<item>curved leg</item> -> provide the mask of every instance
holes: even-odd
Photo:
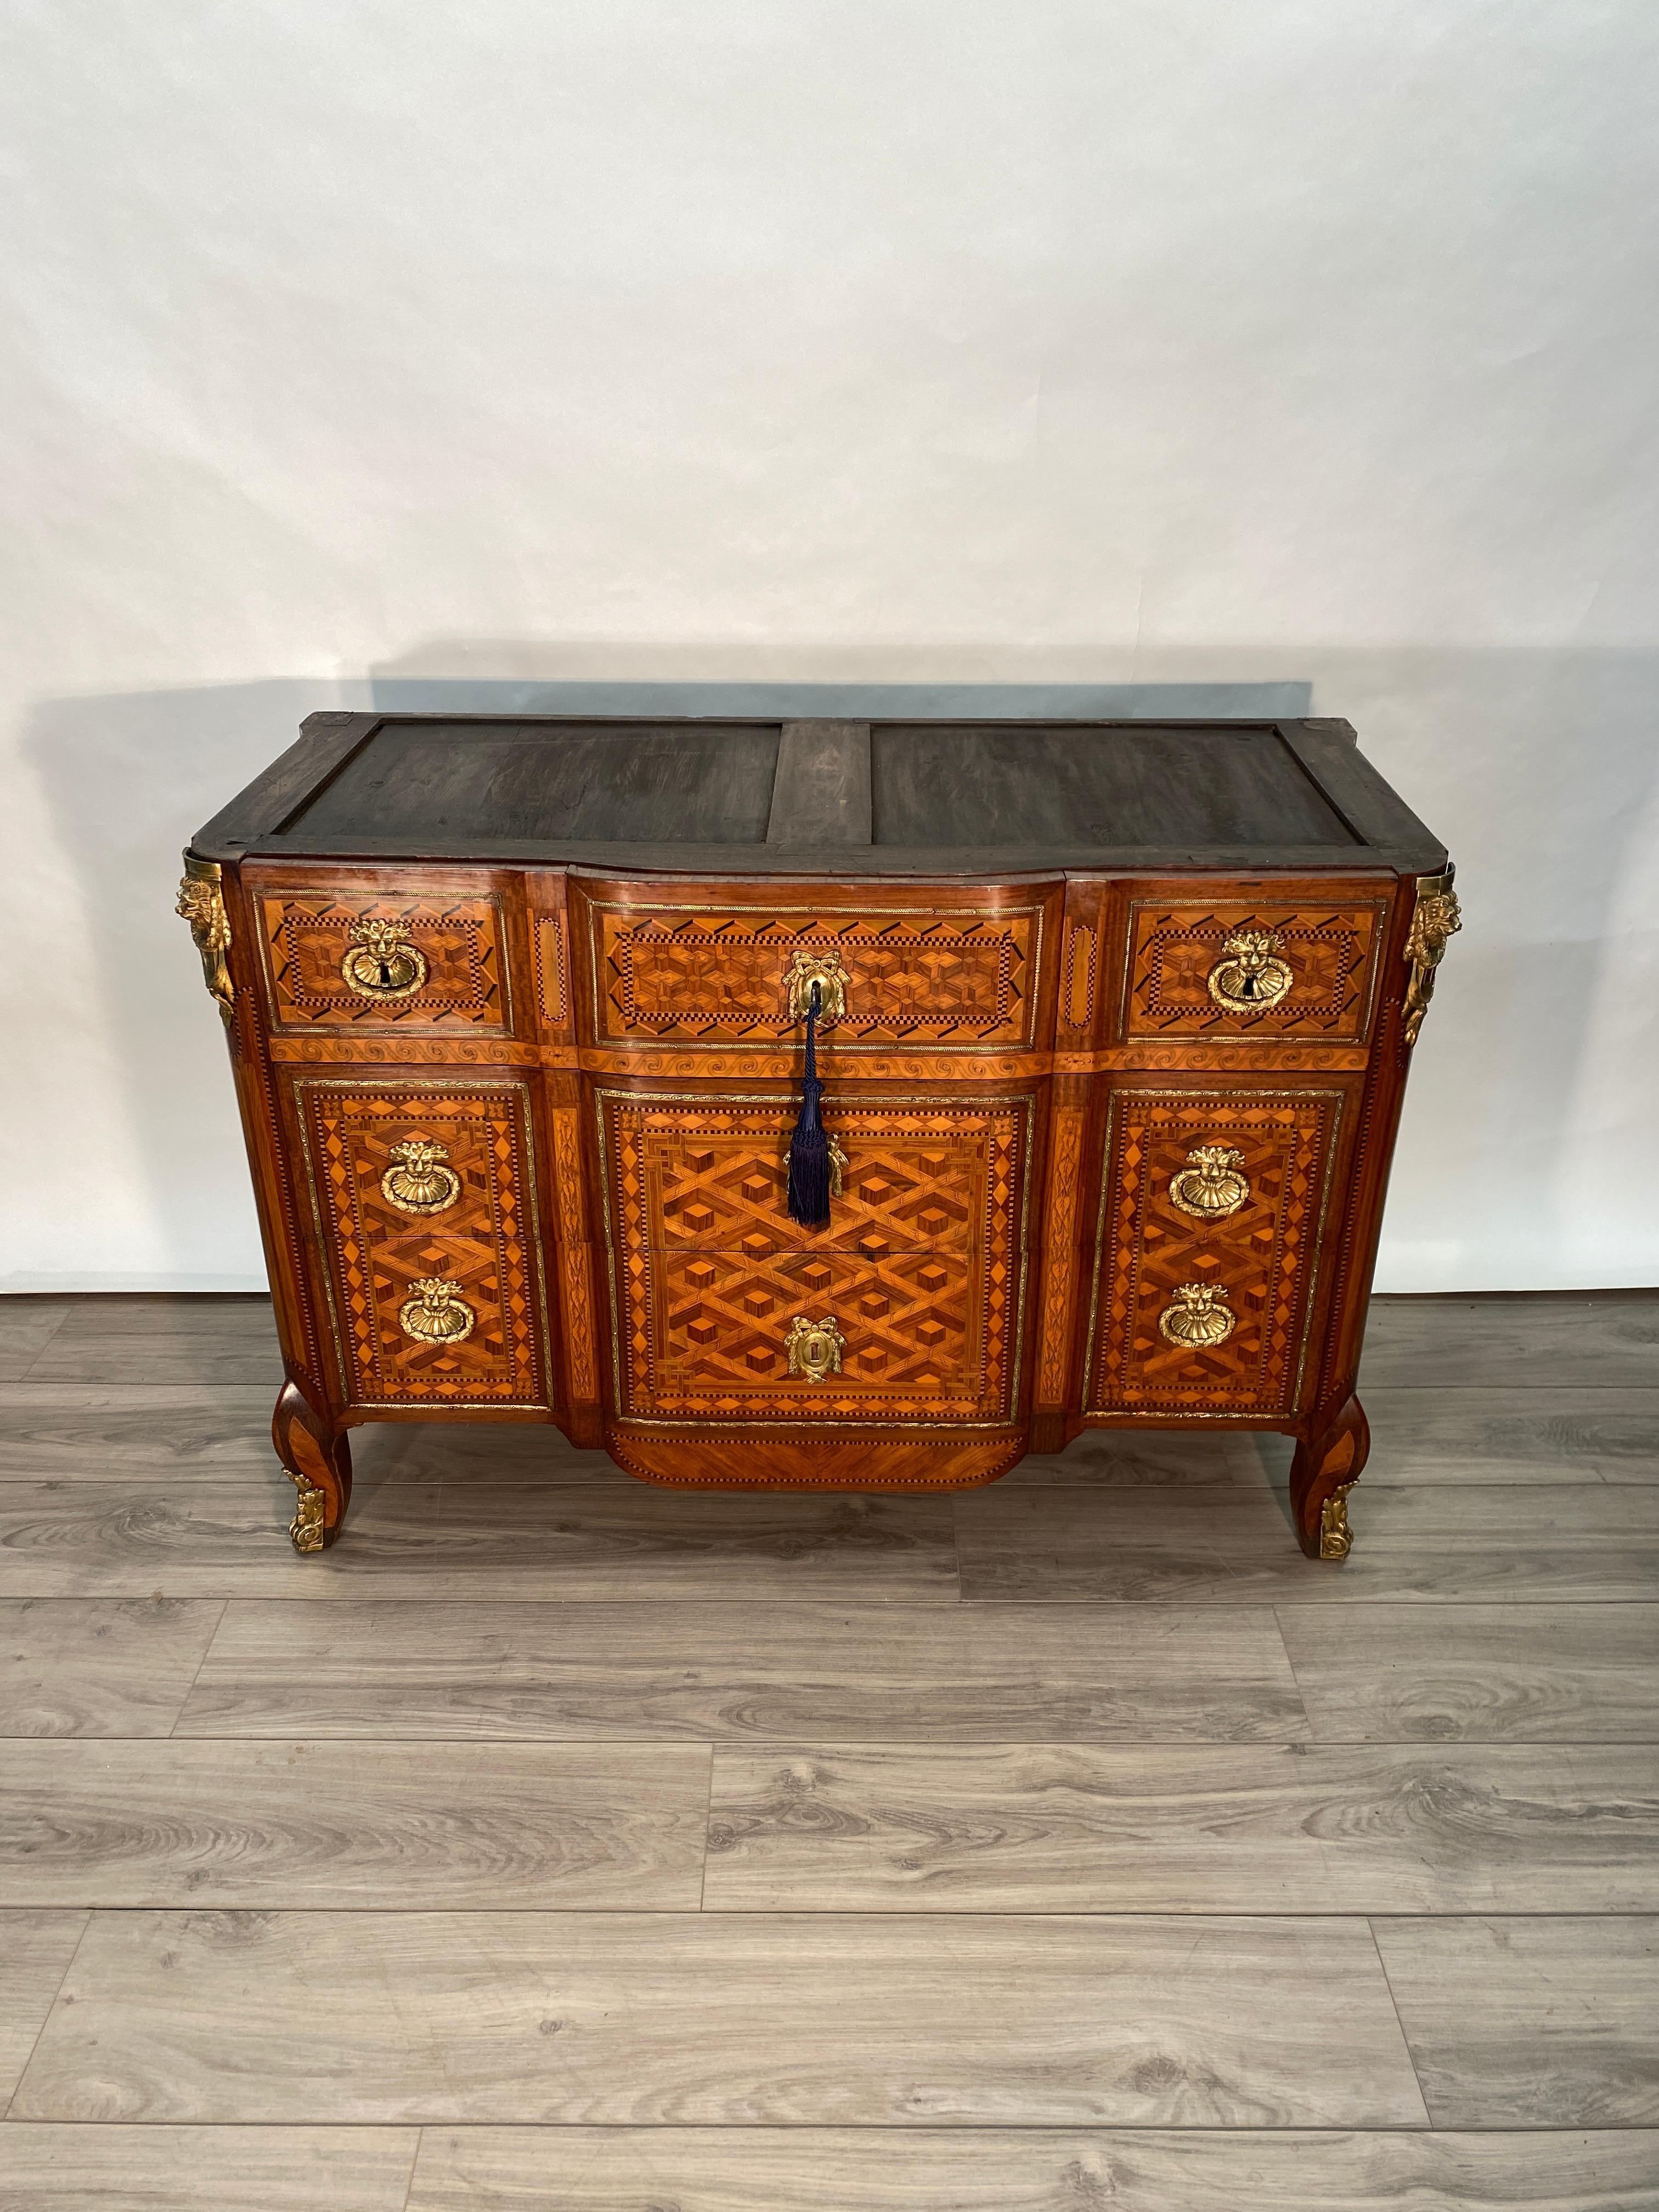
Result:
[[[272,1438],[278,1456],[299,1492],[297,1510],[289,1533],[296,1549],[302,1553],[319,1551],[337,1539],[351,1494],[350,1449],[344,1432],[332,1431],[311,1407],[293,1382],[288,1382],[279,1395],[273,1417]]]
[[[1292,1515],[1302,1549],[1309,1557],[1340,1561],[1347,1556],[1352,1540],[1346,1517],[1346,1498],[1366,1462],[1370,1443],[1368,1422],[1358,1397],[1351,1395],[1324,1426],[1298,1443],[1291,1470],[1290,1486]]]

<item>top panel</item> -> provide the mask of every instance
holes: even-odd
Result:
[[[871,734],[873,842],[879,845],[1073,844],[1175,846],[1306,844],[1349,848],[1363,842],[1321,792],[1275,727],[1245,725],[1153,728],[1018,725],[915,726],[872,725]]]
[[[363,837],[406,839],[414,849],[435,837],[471,842],[565,840],[639,843],[755,843],[766,838],[781,725],[697,725],[387,720],[298,815],[291,827],[347,847]]]
[[[1357,749],[1347,724],[1315,720],[1231,723],[726,721],[392,716],[323,713],[308,719],[300,741],[198,835],[200,855],[515,861],[732,874],[940,878],[1124,868],[1437,870],[1445,852]]]

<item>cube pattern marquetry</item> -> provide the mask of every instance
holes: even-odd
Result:
[[[541,1347],[544,1336],[526,1091],[519,1083],[467,1090],[315,1080],[296,1085],[329,1268],[331,1302],[350,1402],[360,1404],[544,1404]],[[392,1148],[412,1136],[438,1140],[460,1186],[457,1200],[439,1214],[414,1218],[389,1201],[381,1181],[397,1160]],[[420,1280],[444,1279],[477,1316],[470,1334],[457,1342],[430,1344],[408,1333],[398,1318]]]
[[[1271,1093],[1117,1091],[1110,1103],[1097,1250],[1088,1412],[1271,1416],[1292,1411],[1298,1401],[1316,1257],[1343,1102],[1340,1091],[1312,1088]],[[1170,1187],[1196,1146],[1234,1147],[1249,1194],[1239,1210],[1218,1222],[1195,1219],[1175,1203]],[[1221,1343],[1195,1346],[1170,1339],[1159,1317],[1180,1307],[1183,1285],[1211,1285],[1234,1325]]]
[[[789,1220],[783,1204],[792,1102],[673,1098],[611,1091],[599,1098],[606,1176],[606,1223],[617,1304],[617,1404],[626,1419],[997,1423],[1013,1417],[1023,1338],[1031,1103],[1026,1097],[991,1101],[836,1102],[831,1128],[848,1160],[828,1231],[808,1231]],[[842,1372],[820,1382],[789,1374],[786,1339],[794,1316],[833,1316],[844,1339]]]

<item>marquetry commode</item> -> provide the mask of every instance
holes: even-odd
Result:
[[[300,1494],[293,1540],[313,1551],[337,1534],[349,1493],[349,1426],[380,1419],[548,1420],[645,1479],[680,1486],[936,1489],[979,1484],[1092,1426],[1235,1425],[1294,1434],[1293,1516],[1304,1551],[1340,1559],[1368,1431],[1353,1389],[1382,1202],[1409,1056],[1457,910],[1446,854],[1332,720],[1151,725],[448,720],[327,713],[193,841],[179,899],[228,1029],[286,1364],[275,1445]],[[786,1208],[787,1145],[801,1091],[804,1017],[814,992],[833,1187],[828,1225],[803,1229]]]

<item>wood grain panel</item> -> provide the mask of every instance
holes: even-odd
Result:
[[[423,2130],[408,2212],[1656,2212],[1659,2199],[1651,2136],[1644,2131],[1438,2133],[1236,2130],[866,2129],[468,2129]]]
[[[128,1382],[176,1386],[261,1386],[274,1396],[283,1380],[283,1364],[270,1302],[267,1297],[229,1297],[180,1296],[89,1297],[74,1302],[27,1371],[31,1383],[80,1383],[107,1388]]]
[[[708,1603],[669,1610],[648,1604],[584,1605],[383,1601],[347,1607],[326,1601],[231,1604],[179,1722],[179,1735],[288,1736],[295,1728],[293,1653],[305,1652],[307,1730],[329,1735],[749,1740],[854,1743],[1304,1740],[1308,1726],[1272,1615],[1264,1609],[884,1607],[865,1601]]]
[[[0,1297],[0,1381],[19,1380],[27,1375],[71,1310],[69,1302],[24,1297]]]
[[[552,1598],[586,1604],[622,1600],[801,1598],[953,1606],[957,1595],[948,1499],[774,1494],[707,1496],[691,1511],[684,1496],[635,1485],[552,1486],[538,1480],[455,1482],[424,1474],[356,1488],[352,1545],[301,1557],[286,1538],[293,1492],[285,1480],[160,1491],[146,1485],[0,1485],[0,1595],[423,1597]]]
[[[1555,1389],[1366,1389],[1364,1401],[1371,1428],[1372,1449],[1364,1477],[1368,1485],[1439,1481],[1462,1484],[1555,1482],[1659,1483],[1659,1389],[1578,1387]]]
[[[1304,1911],[1315,1898],[1324,1911],[1395,1913],[1506,1911],[1629,1911],[1659,1907],[1659,1764],[1650,1748],[1484,1747],[1433,1752],[1396,1748],[1005,1747],[756,1750],[722,1744],[716,1752],[704,1901],[713,1911]]]
[[[138,1601],[10,1599],[0,1599],[0,1735],[14,1737],[164,1737],[169,1733],[208,1649],[223,1610],[222,1601],[150,1598]]]
[[[82,1911],[0,1911],[0,2101],[9,2097],[18,2083],[87,1925],[88,1916]]]
[[[0,1905],[385,1907],[388,1909],[623,1907],[696,1911],[702,1871],[709,1753],[701,1745],[602,1746],[331,1744],[289,1738],[278,1744],[13,1742],[0,1775]]]
[[[1450,2127],[1525,2125],[1534,2127],[1659,2125],[1659,1918],[1650,1917],[1392,1920],[1376,1924],[1376,1939],[1434,2125]]]
[[[1316,1737],[1328,1741],[1533,1741],[1556,1744],[1659,1741],[1659,1605],[1556,1605],[1512,1603],[1435,1607],[1378,1605],[1346,1611],[1317,1606],[1280,1605],[1277,1615]]]
[[[0,2127],[0,2199],[11,2212],[404,2212],[418,2138],[414,2129],[108,2126],[49,2124]]]
[[[1370,1304],[1360,1376],[1362,1394],[1374,1389],[1427,1387],[1518,1390],[1572,1388],[1659,1389],[1659,1295],[1612,1291],[1539,1297],[1381,1297]]]
[[[106,1480],[147,1472],[164,1473],[169,1480],[207,1480],[269,1468],[273,1456],[270,1435],[272,1388],[256,1385],[161,1386],[129,1382],[113,1385],[24,1383],[0,1384],[0,1479],[47,1477],[62,1480]]]
[[[967,1598],[1327,1603],[1352,1607],[1362,1600],[1638,1601],[1659,1596],[1659,1489],[1638,1486],[1495,1486],[1461,1489],[1394,1486],[1369,1491],[1362,1480],[1348,1502],[1354,1549],[1342,1565],[1309,1562],[1285,1547],[1285,1509],[1277,1496],[1239,1488],[1090,1492],[1076,1487],[969,1492],[954,1500],[963,1594]]]
[[[1426,2119],[1368,1929],[1359,1922],[1070,1918],[956,1921],[945,1945],[929,1917],[589,1913],[137,1913],[96,1917],[27,2067],[12,2110],[16,2118],[176,2121],[289,2119],[918,2124],[925,2122],[1421,2127]]]

